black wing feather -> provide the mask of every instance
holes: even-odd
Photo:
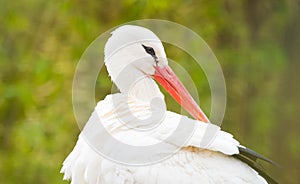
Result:
[[[269,159],[263,156],[248,148],[240,147],[238,147],[239,151],[239,154],[233,155],[236,158],[247,164],[251,167],[256,171],[258,172],[260,176],[264,177],[267,181],[268,183],[273,184],[278,184],[278,182],[268,174],[266,173],[264,169],[257,161],[259,159],[267,162],[273,165],[279,166],[276,163]]]
[[[259,159],[265,161],[273,165],[278,166],[278,164],[271,160],[267,158],[252,150],[248,148],[240,147],[238,147],[239,151],[240,154],[256,162],[258,158]]]

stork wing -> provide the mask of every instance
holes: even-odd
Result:
[[[238,145],[239,153],[239,154],[232,155],[236,158],[247,164],[251,167],[256,171],[263,177],[267,180],[268,183],[273,184],[278,184],[278,182],[267,173],[266,172],[264,168],[256,161],[261,160],[262,160],[273,165],[278,166],[278,164],[267,158],[252,150],[251,149],[239,146]]]

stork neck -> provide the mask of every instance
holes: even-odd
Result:
[[[146,102],[150,102],[155,98],[159,98],[163,100],[164,100],[164,97],[155,81],[149,76],[145,76],[145,74],[139,71],[133,70],[128,70],[128,72],[121,73],[119,77],[115,80],[116,85],[117,85],[121,92],[121,93],[129,95]]]
[[[164,99],[164,97],[162,93],[160,91],[158,86],[151,77],[147,76],[139,80],[132,84],[131,88],[128,91],[128,95],[133,96],[140,100],[148,102],[152,102],[150,101],[156,98]]]

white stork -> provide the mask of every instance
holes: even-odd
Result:
[[[167,59],[162,43],[154,33],[143,27],[127,25],[116,29],[108,40],[105,47],[105,64],[111,78],[119,89],[120,93],[108,95],[105,99],[99,102],[96,107],[79,138],[73,150],[66,159],[61,170],[65,180],[71,180],[71,184],[129,183],[238,183],[277,183],[272,178],[268,176],[256,161],[258,159],[273,163],[272,161],[241,145],[228,133],[221,131],[219,127],[210,123],[208,119],[170,68]],[[99,152],[93,145],[99,140],[103,146],[108,146],[112,153],[123,152],[118,150],[101,136],[103,131],[96,128],[100,123],[109,134],[119,141],[129,145],[140,146],[152,145],[163,141],[166,146],[178,147],[175,153],[161,161],[139,166],[115,162]],[[194,120],[181,115],[164,109],[164,97],[154,80],[161,84],[172,97],[197,120]],[[183,127],[194,125],[194,132],[184,132],[188,129],[179,130],[179,136],[166,140],[167,136],[179,126]],[[215,135],[209,144],[200,145],[207,129],[212,127],[215,131]],[[182,135],[190,135],[187,141],[178,143]],[[163,100],[163,105],[158,103],[157,109],[152,99]],[[152,113],[164,114],[158,120],[156,115],[151,117]],[[143,120],[140,126],[136,124],[139,118]],[[145,130],[134,129],[146,126]]]

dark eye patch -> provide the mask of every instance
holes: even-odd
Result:
[[[153,48],[148,46],[146,46],[142,44],[142,45],[146,52],[147,53],[154,57],[155,56],[155,52]]]

